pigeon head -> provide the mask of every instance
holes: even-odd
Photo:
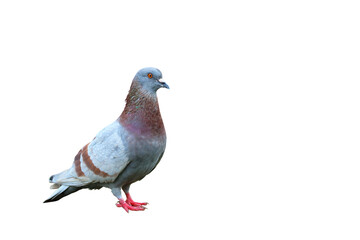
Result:
[[[169,89],[169,87],[165,82],[161,82],[160,79],[162,78],[162,74],[160,70],[156,68],[148,67],[149,68],[144,68],[138,71],[136,75],[135,74],[134,82],[140,84],[141,88],[149,93],[156,93],[156,91],[160,88],[165,88]]]

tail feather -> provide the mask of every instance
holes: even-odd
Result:
[[[44,201],[44,203],[57,201],[64,197],[77,191],[83,188],[78,187],[70,186],[67,186],[61,185],[48,199]]]

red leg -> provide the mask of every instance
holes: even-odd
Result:
[[[132,206],[139,206],[146,205],[149,203],[145,202],[141,202],[143,203],[133,201],[129,192],[125,193],[127,198],[126,201],[126,203]]]
[[[133,206],[129,204],[122,199],[120,198],[118,203],[116,203],[117,208],[118,207],[122,207],[127,212],[129,212],[129,210],[134,211],[142,211],[146,209],[146,208],[140,205],[141,206]]]

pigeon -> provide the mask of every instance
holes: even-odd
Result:
[[[133,80],[126,99],[125,107],[121,115],[112,123],[100,131],[92,141],[81,148],[75,157],[72,166],[68,169],[60,173],[51,176],[49,181],[54,184],[50,187],[56,190],[44,203],[57,201],[62,198],[79,190],[84,189],[99,189],[103,187],[110,188],[113,194],[118,200],[115,206],[123,208],[126,212],[133,211],[141,211],[146,209],[147,202],[135,202],[132,198],[129,192],[131,184],[142,179],[154,169],[160,161],[164,153],[166,145],[166,134],[159,107],[156,91],[161,88],[170,88],[165,82],[160,81],[162,78],[162,72],[156,68],[143,68],[137,72]],[[125,194],[126,200],[122,196],[122,189]]]

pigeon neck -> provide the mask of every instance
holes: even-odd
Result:
[[[156,93],[152,94],[146,92],[142,90],[138,83],[133,82],[129,91],[128,95],[126,99],[126,104],[124,110],[120,116],[118,120],[125,128],[131,132],[136,135],[160,135],[165,134],[165,130],[163,124],[160,112],[157,98]]]

